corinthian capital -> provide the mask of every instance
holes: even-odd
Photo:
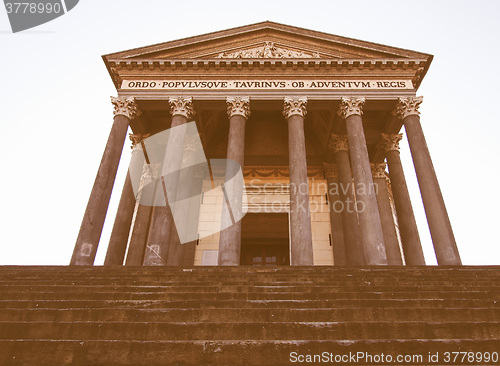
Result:
[[[399,142],[402,138],[403,134],[389,134],[381,133],[381,139],[378,144],[377,146],[385,152],[391,151],[396,150],[394,151],[399,151]]]
[[[347,151],[349,150],[348,143],[348,139],[347,135],[341,135],[331,134],[331,137],[328,144],[328,147],[335,153],[339,151]]]
[[[363,113],[362,109],[365,102],[365,98],[363,97],[358,98],[356,97],[347,98],[343,97],[340,104],[339,108],[338,115],[345,119],[352,115],[362,115]]]
[[[227,113],[229,118],[235,115],[239,115],[245,117],[243,118],[248,119],[250,112],[250,97],[227,97],[226,104],[227,102]]]
[[[398,102],[392,114],[402,119],[403,119],[410,115],[419,115],[420,113],[418,109],[423,100],[423,96],[417,97],[407,97],[403,98],[403,97],[398,98]]]
[[[114,116],[121,115],[125,116],[131,120],[140,114],[134,97],[115,97],[111,96],[111,101],[114,107]]]
[[[180,97],[176,98],[169,98],[169,102],[171,109],[171,115],[173,116],[177,115],[181,115],[185,117],[189,120],[194,115],[194,111],[192,103],[192,97],[182,98],[184,97]]]
[[[373,178],[386,178],[385,170],[386,168],[386,164],[384,163],[371,163],[371,169]]]
[[[129,139],[131,140],[133,146],[134,146],[141,143],[142,142],[151,135],[149,134],[134,134],[130,133],[129,135]]]
[[[307,97],[295,98],[284,97],[284,107],[283,114],[285,117],[287,119],[293,115],[299,115],[303,117],[307,114],[306,106],[307,104]]]

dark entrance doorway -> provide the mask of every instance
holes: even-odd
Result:
[[[289,265],[289,228],[288,213],[247,213],[242,220],[242,240],[240,265]]]

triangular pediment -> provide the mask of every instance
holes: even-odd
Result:
[[[311,58],[344,59],[427,59],[432,56],[427,54],[329,34],[267,21],[255,24],[159,44],[111,54],[104,56],[105,60],[131,60],[135,59],[164,60],[208,59],[226,58],[230,59],[279,58]]]

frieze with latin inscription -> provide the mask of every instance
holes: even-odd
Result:
[[[121,87],[122,90],[215,90],[225,90],[410,90],[414,88],[413,84],[411,80],[123,80]]]

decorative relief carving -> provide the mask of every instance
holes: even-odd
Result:
[[[227,113],[229,118],[235,115],[241,115],[247,120],[250,114],[250,97],[227,97],[226,101],[227,105]]]
[[[359,97],[352,97],[348,98],[342,97],[342,99],[339,108],[338,115],[345,119],[352,115],[362,115],[363,113],[362,109],[365,102],[365,98],[363,97],[357,98]]]
[[[289,177],[289,167],[287,166],[269,167],[271,166],[248,166],[244,168],[243,173],[244,177],[261,177],[265,178],[270,177]],[[308,167],[308,171],[307,173],[308,177],[323,178],[324,172],[324,168],[312,167]]]
[[[285,117],[287,119],[293,115],[299,115],[303,117],[307,114],[306,106],[307,104],[307,97],[293,98],[285,97],[284,100],[284,107],[283,114]]]
[[[372,175],[374,179],[379,178],[386,179],[387,176],[386,175],[385,168],[386,170],[386,163],[370,163],[371,167]]]
[[[341,135],[331,134],[331,137],[328,144],[328,147],[335,153],[339,151],[348,151],[349,149],[348,143],[348,139],[347,135]]]
[[[111,96],[111,101],[114,107],[114,116],[121,115],[125,116],[131,120],[140,114],[140,112],[135,101],[135,97],[115,97]]]
[[[325,163],[323,164],[324,168],[325,178],[330,180],[337,180],[338,178],[338,173],[336,164],[332,163]]]
[[[181,115],[185,117],[189,120],[194,115],[194,111],[192,103],[192,97],[180,97],[176,98],[169,98],[169,103],[171,107],[171,112],[172,116],[179,115]]]
[[[293,51],[278,47],[272,42],[266,41],[264,45],[259,47],[227,53],[221,53],[216,57],[221,58],[320,58],[320,55],[317,53],[305,53],[301,51]]]
[[[403,97],[398,98],[398,103],[393,111],[393,115],[403,119],[410,115],[419,115],[420,113],[418,109],[423,100],[423,96],[417,97],[407,97],[403,98]]]
[[[382,150],[386,153],[389,151],[399,151],[399,142],[402,138],[403,134],[389,134],[381,133],[381,140],[378,142],[377,147]]]

